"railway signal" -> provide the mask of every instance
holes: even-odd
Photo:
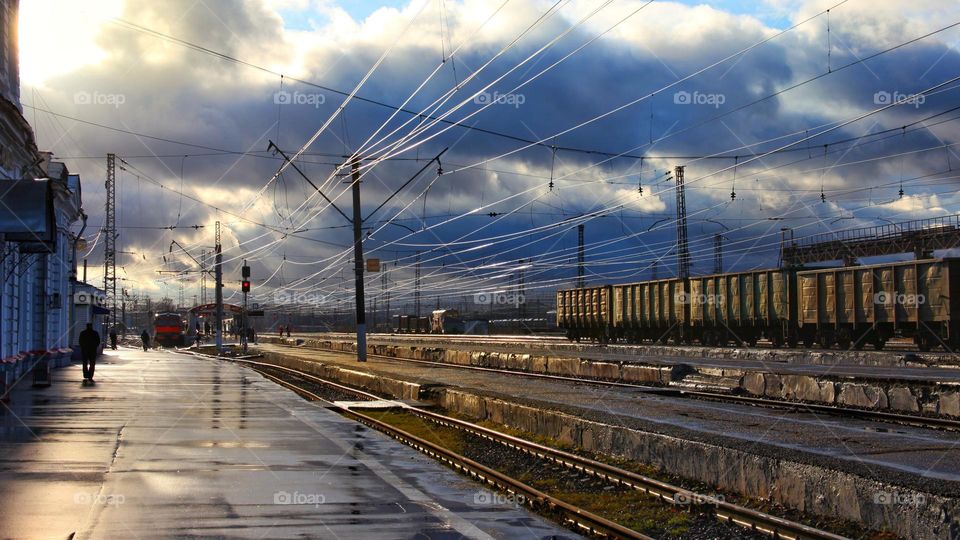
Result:
[[[241,285],[241,290],[243,294],[243,308],[241,314],[240,330],[239,334],[242,351],[246,353],[248,349],[248,313],[247,306],[248,294],[250,291],[250,268],[246,263],[245,259],[241,271],[242,278]]]

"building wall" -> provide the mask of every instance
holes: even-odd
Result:
[[[89,302],[81,303],[75,303],[76,297],[70,300],[70,310],[69,325],[66,341],[74,345],[78,344],[80,332],[84,330],[86,323],[92,323],[94,328],[101,335],[101,341],[105,342],[108,335],[105,315],[93,315],[93,305],[103,307],[104,301],[104,295],[102,290],[82,282],[73,282],[72,288],[75,294],[84,293]]]
[[[4,0],[0,5],[0,95],[21,110],[20,99],[18,40],[18,16],[19,0]]]
[[[13,345],[17,352],[33,350],[31,339],[34,333],[33,305],[30,299],[34,292],[34,281],[30,270],[35,261],[33,256],[21,253],[18,259],[18,264],[14,269],[15,274],[11,277],[17,283],[17,287],[12,294],[17,305],[17,313],[18,319],[17,323],[18,331],[16,335],[16,341]],[[14,249],[18,249],[18,246],[14,245]]]
[[[4,259],[2,265],[2,276],[3,281],[2,296],[0,300],[0,349],[3,359],[19,352],[20,333],[19,316],[19,281],[16,270],[19,265],[20,256],[15,245],[4,242],[2,246],[2,252]]]
[[[48,177],[53,191],[57,227],[56,244],[52,254],[20,253],[18,244],[0,240],[0,281],[0,354],[4,357],[27,351],[67,347],[71,345],[71,322],[74,310],[70,278],[74,237],[69,230],[82,214],[79,177],[70,178],[65,164],[52,161],[52,154],[38,152],[32,129],[23,116],[20,102],[17,28],[19,1],[3,0],[0,4],[0,190],[6,181]]]

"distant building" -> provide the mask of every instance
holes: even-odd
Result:
[[[76,244],[78,235],[71,234],[70,227],[83,217],[79,175],[71,175],[63,163],[53,161],[51,153],[38,151],[33,132],[23,115],[20,102],[17,25],[18,0],[6,0],[0,4],[0,139],[0,356],[5,358],[23,352],[70,347],[75,324],[73,296],[76,273]]]
[[[72,282],[73,294],[69,302],[72,310],[70,317],[69,344],[79,344],[79,334],[85,327],[87,323],[93,324],[95,329],[101,334],[102,342],[105,342],[109,329],[105,327],[106,316],[109,312],[105,307],[105,294],[103,290],[84,282]]]

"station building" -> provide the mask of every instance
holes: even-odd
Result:
[[[77,321],[74,297],[76,290],[77,244],[83,229],[75,226],[86,219],[82,206],[80,177],[69,172],[65,164],[55,161],[51,152],[38,151],[33,130],[24,116],[20,98],[18,42],[18,0],[0,2],[0,143],[0,358],[6,362],[30,352],[62,350],[71,347]]]

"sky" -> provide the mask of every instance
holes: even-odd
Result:
[[[943,1],[787,0],[697,2],[457,0],[247,0],[96,0],[90,1],[32,0],[21,3],[21,81],[24,116],[34,127],[40,149],[50,150],[82,178],[92,283],[101,279],[105,154],[119,155],[118,200],[123,288],[145,294],[177,298],[177,271],[197,269],[194,260],[214,244],[214,222],[221,221],[228,277],[227,296],[235,299],[243,259],[252,266],[256,301],[330,307],[352,298],[351,232],[344,216],[352,208],[344,156],[360,151],[366,254],[388,263],[389,275],[368,275],[368,296],[387,284],[396,303],[411,300],[418,251],[425,297],[462,298],[514,286],[522,272],[528,294],[550,295],[555,288],[570,286],[576,275],[577,224],[585,225],[586,280],[595,284],[637,281],[676,273],[676,166],[683,165],[693,273],[713,272],[715,235],[723,235],[725,271],[775,267],[783,228],[796,237],[958,213],[958,128],[960,5]],[[188,304],[198,291],[195,272],[184,283]],[[296,169],[272,151],[271,141],[295,161]]]

